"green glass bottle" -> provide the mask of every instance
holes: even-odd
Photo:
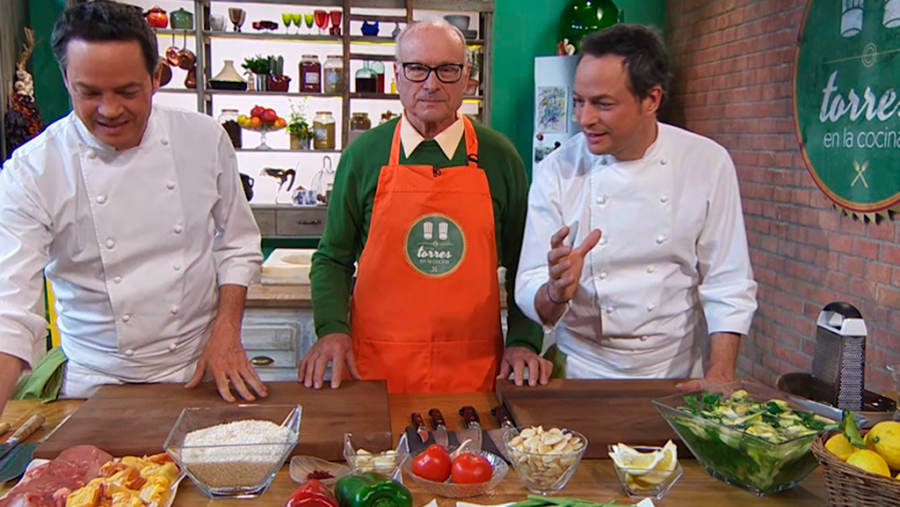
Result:
[[[573,0],[567,5],[560,18],[558,37],[558,42],[567,39],[580,51],[580,40],[588,34],[616,24],[619,20],[620,11],[611,0]]]

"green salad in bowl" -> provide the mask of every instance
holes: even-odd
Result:
[[[809,449],[817,434],[838,427],[839,423],[831,418],[806,410],[790,401],[784,399],[785,394],[755,383],[742,381],[717,386],[707,390],[675,395],[653,401],[660,412],[698,460],[712,476],[762,496],[792,488],[816,468],[818,462]]]

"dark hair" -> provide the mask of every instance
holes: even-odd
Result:
[[[670,74],[667,54],[663,41],[654,29],[648,26],[636,24],[617,24],[598,32],[591,34],[582,39],[581,46],[582,56],[589,55],[597,58],[609,55],[616,55],[624,58],[624,64],[628,73],[630,91],[640,99],[646,98],[653,87],[659,85],[662,89],[661,106],[665,101],[669,92]]]
[[[99,0],[74,6],[65,10],[55,24],[52,32],[51,41],[52,50],[63,72],[66,68],[68,43],[73,39],[91,42],[122,41],[137,41],[140,45],[148,72],[152,75],[156,72],[159,60],[156,34],[141,15],[139,8],[107,0]]]

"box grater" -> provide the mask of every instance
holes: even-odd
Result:
[[[840,302],[832,302],[825,306],[818,318],[816,335],[815,352],[812,365],[812,378],[811,395],[812,399],[824,401],[838,408],[856,411],[863,410],[863,395],[865,383],[865,344],[867,331],[865,323],[858,309],[848,303]]]

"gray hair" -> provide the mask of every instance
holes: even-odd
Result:
[[[413,22],[403,29],[396,39],[395,59],[400,62],[400,53],[403,41],[409,34],[417,31],[425,27],[433,27],[445,30],[453,34],[459,39],[463,49],[463,59],[467,60],[468,52],[465,36],[460,29],[441,18],[431,18],[426,20]]]

